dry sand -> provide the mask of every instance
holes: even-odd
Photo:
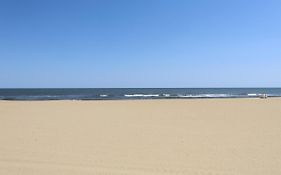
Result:
[[[233,175],[239,174],[244,175],[281,175],[281,99],[221,99],[199,100],[144,100],[122,101],[22,101],[0,101],[0,175],[75,175],[91,174],[98,175],[144,175],[149,174],[154,175],[171,174],[222,175],[226,174]]]

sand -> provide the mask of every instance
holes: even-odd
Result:
[[[0,175],[75,175],[91,174],[98,175],[150,175],[175,174],[206,175],[281,175],[281,99],[225,99],[169,100],[87,101],[0,101]]]

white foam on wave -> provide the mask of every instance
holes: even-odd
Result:
[[[100,97],[107,97],[109,95],[104,94],[100,94]]]
[[[163,94],[164,97],[170,97],[170,94]]]
[[[252,93],[246,95],[251,97],[255,96],[258,96],[258,94]]]
[[[182,98],[222,98],[233,97],[233,95],[227,94],[199,94],[195,95],[177,95],[177,97]]]
[[[159,97],[159,94],[126,94],[123,96],[128,97]]]
[[[215,97],[213,98],[219,97],[217,98],[221,97],[219,98],[227,97],[231,97],[234,95],[228,94],[205,94],[206,97],[211,97],[209,98]]]

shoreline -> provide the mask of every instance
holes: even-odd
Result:
[[[179,98],[181,97],[175,98],[129,98],[111,99],[107,99],[103,98],[99,99],[37,99],[39,100],[35,99],[0,99],[0,101],[16,101],[14,102],[21,101],[27,101],[25,102],[34,101],[134,101],[159,100],[208,100],[215,99],[213,100],[231,99],[259,99],[263,100],[272,99],[281,99],[281,96],[270,96],[265,98],[257,97],[204,97],[200,98],[196,97],[189,97],[183,98],[185,97]]]

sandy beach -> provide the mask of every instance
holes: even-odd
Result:
[[[64,174],[71,175],[77,174],[114,175],[158,175],[162,174],[219,175],[281,175],[281,99],[276,97],[271,99],[213,99],[179,100],[139,100],[93,101],[0,101],[0,174],[7,175],[60,175]]]

